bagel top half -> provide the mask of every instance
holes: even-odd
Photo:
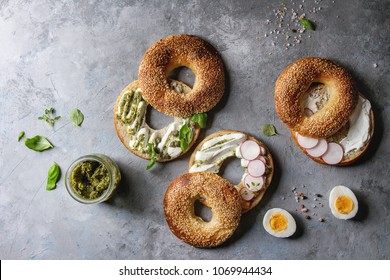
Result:
[[[146,51],[141,62],[139,70],[139,80],[143,93],[144,98],[156,109],[165,114],[172,116],[185,118],[197,113],[203,113],[209,111],[216,105],[223,95],[224,91],[224,69],[222,60],[215,48],[199,37],[183,34],[178,35],[172,35],[157,41]],[[191,91],[186,94],[178,94],[169,87],[168,74],[175,69],[182,66],[190,68],[195,74],[195,82]]]
[[[115,104],[114,109],[114,124],[116,132],[122,143],[128,150],[137,156],[147,160],[151,160],[151,155],[144,151],[144,152],[138,150],[132,147],[130,143],[134,136],[130,135],[127,130],[131,124],[126,123],[118,116],[118,112],[119,104],[122,99],[123,95],[129,92],[135,91],[139,88],[139,84],[137,80],[128,85],[121,93],[118,97]],[[176,156],[168,157],[163,157],[157,153],[156,162],[165,162],[173,160],[178,157],[186,153],[192,146],[196,141],[199,135],[200,131],[199,125],[195,124],[191,127],[192,137],[187,149]],[[141,120],[143,121],[146,128],[152,132],[156,132],[157,138],[162,139],[169,129],[169,125],[159,130],[155,130],[149,127],[145,120]],[[182,91],[189,91],[190,87],[181,82],[172,80],[171,83],[175,83]],[[143,99],[141,96],[141,102]]]
[[[299,60],[289,65],[279,76],[275,85],[275,93],[274,98],[276,111],[281,119],[291,130],[299,132],[302,135],[310,137],[328,137],[334,134],[338,131],[346,124],[358,101],[358,95],[351,76],[344,68],[327,59],[315,57],[306,57]],[[301,105],[300,101],[309,88],[314,83],[322,83],[330,91],[330,97],[326,105],[312,117],[305,116],[304,109]]]

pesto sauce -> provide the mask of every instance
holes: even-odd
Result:
[[[79,195],[82,199],[95,199],[99,197],[108,189],[110,182],[110,175],[106,167],[97,161],[91,160],[87,160],[77,164],[71,172],[70,181],[71,186],[75,193]]]

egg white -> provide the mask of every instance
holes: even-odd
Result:
[[[358,208],[358,202],[356,197],[354,193],[347,187],[341,185],[339,186],[335,186],[331,191],[329,197],[329,206],[333,215],[337,218],[340,219],[344,219],[344,220],[353,218],[357,214]],[[338,212],[335,207],[335,203],[337,199],[340,196],[346,196],[350,198],[353,202],[354,203],[354,207],[351,212],[347,214],[343,214]]]
[[[296,224],[295,220],[291,214],[285,210],[280,208],[273,208],[269,210],[268,210],[264,216],[263,221],[263,226],[266,231],[270,234],[276,237],[283,238],[289,237],[293,235],[295,233],[296,229]],[[270,220],[273,215],[279,213],[283,215],[287,218],[287,227],[285,230],[281,231],[278,232],[271,229],[270,224]]]

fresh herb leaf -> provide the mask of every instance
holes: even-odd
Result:
[[[22,131],[18,134],[18,142],[24,137],[25,133],[26,132]]]
[[[56,110],[52,107],[48,109],[45,109],[45,114],[37,118],[40,120],[43,120],[49,124],[50,126],[54,126],[54,122],[60,118],[60,116],[56,116],[54,117],[53,115],[55,111]]]
[[[54,147],[48,140],[48,139],[42,136],[38,135],[37,135],[32,138],[26,138],[25,143],[25,144],[28,148],[33,150],[36,151],[41,152],[43,151]]]
[[[311,30],[315,30],[315,26],[314,25],[310,20],[304,18],[300,20],[300,24],[306,28],[307,29]]]
[[[190,119],[190,121],[194,123],[198,123],[200,127],[200,128],[204,128],[206,127],[207,119],[207,114],[205,113],[200,113],[198,114],[194,114]]]
[[[156,156],[157,156],[153,145],[152,143],[148,143],[148,150],[151,157],[151,158],[146,168],[146,170],[148,170],[155,164],[156,160]]]
[[[49,168],[47,180],[46,190],[52,190],[56,188],[56,183],[57,183],[60,176],[60,169],[57,163],[55,161],[54,164]]]
[[[182,151],[188,150],[186,149],[188,148],[190,141],[191,143],[191,131],[188,125],[186,124],[184,124],[180,129],[179,134],[180,146]]]
[[[84,119],[84,115],[83,114],[79,109],[76,108],[72,110],[70,114],[70,120],[72,124],[76,126],[80,126],[82,123]]]
[[[277,134],[275,126],[271,124],[265,124],[261,126],[262,133],[266,136],[269,137],[273,136]]]
[[[281,6],[286,7],[286,3],[282,2],[281,5]]]

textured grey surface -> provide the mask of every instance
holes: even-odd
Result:
[[[274,46],[272,36],[263,36],[278,27],[265,21],[273,17],[272,9],[280,6],[280,1],[119,1],[57,1],[53,0],[23,1],[0,0],[0,152],[0,259],[386,259],[390,258],[389,170],[390,74],[390,36],[389,1],[297,1],[294,5],[303,4],[305,8],[322,7],[317,13],[306,15],[317,22],[317,31],[304,33],[302,43],[285,51],[280,39]],[[257,137],[266,143],[274,155],[277,170],[273,184],[261,204],[243,217],[236,235],[221,247],[207,250],[189,247],[171,234],[164,220],[162,198],[166,187],[173,178],[186,171],[189,154],[176,161],[155,167],[149,172],[145,171],[146,162],[127,152],[117,137],[113,125],[113,105],[121,90],[137,77],[138,67],[143,54],[154,41],[174,33],[186,33],[198,35],[209,41],[221,52],[226,68],[227,86],[224,98],[209,114],[209,125],[201,137],[221,129],[240,129]],[[309,160],[293,143],[286,128],[275,113],[273,101],[274,81],[286,65],[304,56],[319,56],[333,59],[350,70],[362,91],[372,103],[376,119],[375,135],[368,152],[357,164],[347,167],[326,167]],[[91,206],[81,205],[71,199],[65,189],[63,175],[55,191],[45,191],[45,180],[48,168],[55,160],[64,171],[76,157],[98,151],[110,156],[120,165],[123,180],[115,197],[107,203]],[[327,206],[330,189],[339,183],[348,186],[356,193],[360,203],[359,217],[350,221],[335,220]],[[293,239],[277,239],[267,234],[262,226],[262,216],[270,207],[282,207],[294,214],[299,230]],[[17,143],[17,134],[24,129],[27,136],[45,135],[56,145],[54,149],[39,153],[27,149],[22,142]],[[292,194],[292,187],[307,194],[308,198],[304,203],[315,216],[310,220],[304,219]],[[50,105],[63,117],[51,128],[36,118]],[[69,111],[76,106],[84,112],[85,120],[81,127],[74,127],[68,120]],[[238,181],[242,172],[237,159],[226,166],[223,176]],[[274,123],[280,135],[270,138],[264,137],[258,128],[265,123]],[[152,124],[158,126],[170,122],[168,118],[152,112]],[[324,194],[324,198],[314,201],[314,193]],[[324,224],[317,221],[318,217],[326,218]],[[294,4],[285,1],[288,8]]]

